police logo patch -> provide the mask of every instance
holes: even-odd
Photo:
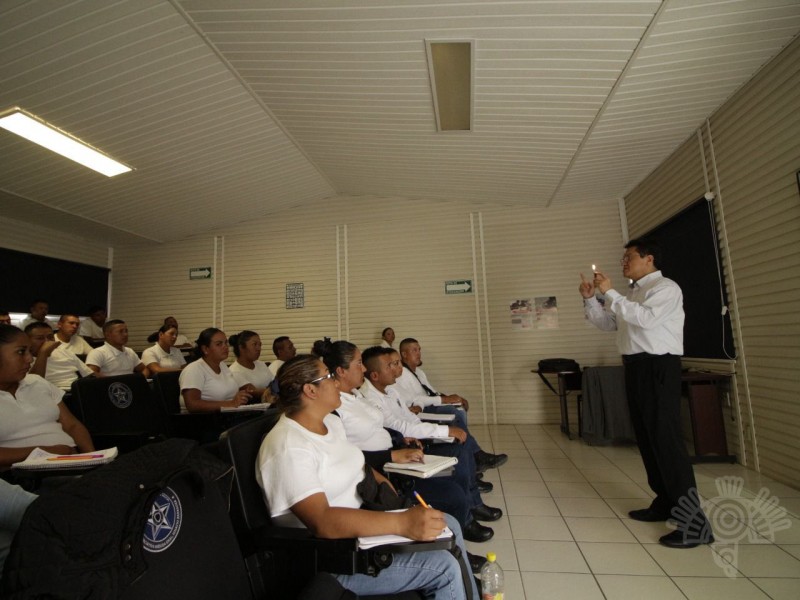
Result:
[[[182,506],[178,497],[171,488],[165,488],[156,498],[151,507],[149,516],[146,523],[143,539],[143,546],[145,550],[154,553],[162,552],[171,546],[178,537],[182,521]]]
[[[109,399],[117,408],[124,409],[130,406],[133,401],[133,393],[130,387],[124,383],[120,382],[114,382],[108,388],[108,395]]]

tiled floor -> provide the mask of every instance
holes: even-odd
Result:
[[[508,453],[508,464],[486,473],[486,480],[494,482],[494,492],[484,495],[485,503],[503,508],[505,516],[494,524],[495,539],[483,544],[467,543],[472,553],[495,551],[506,575],[507,600],[666,599],[714,600],[765,599],[784,600],[800,598],[800,491],[767,479],[739,465],[715,464],[695,465],[698,487],[717,540],[713,545],[687,550],[668,549],[658,544],[658,538],[670,529],[665,523],[639,523],[628,518],[627,511],[649,505],[651,495],[636,447],[591,447],[579,440],[568,441],[556,426],[504,425],[470,427],[485,450]]]

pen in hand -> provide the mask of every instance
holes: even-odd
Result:
[[[424,508],[431,508],[424,500],[421,496],[416,490],[414,494],[416,498]]]

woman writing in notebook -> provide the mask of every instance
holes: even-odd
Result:
[[[324,538],[345,538],[389,534],[396,534],[420,541],[434,540],[447,525],[452,529],[462,552],[466,553],[458,524],[453,518],[437,510],[416,506],[404,512],[380,512],[360,509],[362,502],[356,488],[365,476],[364,456],[359,449],[348,442],[340,418],[330,413],[340,406],[339,387],[335,378],[317,357],[302,354],[286,362],[278,372],[278,407],[283,414],[262,444],[257,461],[257,478],[265,493],[273,520],[278,524],[308,527],[316,536]],[[343,586],[359,595],[385,594],[418,589],[427,597],[441,600],[466,598],[459,564],[448,551],[431,551],[395,555],[393,563],[376,577],[362,574],[336,576]],[[379,482],[385,479],[378,474],[373,473]]]
[[[95,449],[89,433],[82,423],[72,414],[62,401],[64,392],[38,375],[27,374],[32,362],[29,338],[19,329],[10,325],[0,324],[0,469],[9,468],[13,463],[22,461],[37,447],[54,454],[73,454],[77,452],[90,452]]]

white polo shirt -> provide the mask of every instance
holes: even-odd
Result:
[[[128,347],[124,347],[121,351],[105,342],[103,346],[93,349],[88,355],[86,361],[87,365],[97,366],[102,374],[106,376],[111,376],[128,374],[133,373],[136,366],[142,363],[140,359],[132,349]]]

